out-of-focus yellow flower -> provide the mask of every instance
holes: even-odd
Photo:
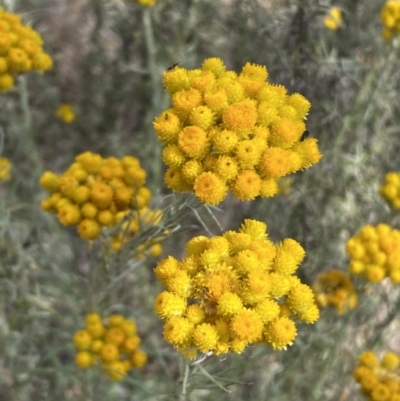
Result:
[[[380,195],[385,198],[388,203],[395,209],[400,209],[400,173],[392,171],[386,174],[385,181],[382,185],[379,190]],[[400,8],[399,11],[400,13]]]
[[[360,232],[349,239],[346,246],[348,255],[351,259],[349,266],[350,274],[363,275],[366,279],[372,283],[377,283],[381,281],[386,277],[389,277],[393,283],[400,283],[400,231],[385,224],[380,224],[376,227],[368,225],[363,227]]]
[[[165,182],[170,189],[177,192],[191,191],[203,202],[209,204],[218,204],[226,197],[229,189],[234,196],[243,201],[254,199],[259,196],[266,197],[274,196],[278,191],[277,179],[308,167],[318,162],[322,156],[318,149],[317,140],[313,138],[301,139],[306,129],[305,121],[311,105],[305,97],[297,93],[289,95],[283,86],[270,84],[267,80],[268,72],[265,66],[248,63],[243,67],[240,74],[227,70],[220,58],[210,58],[203,61],[201,69],[189,70],[176,66],[164,72],[164,85],[171,97],[173,107],[161,113],[154,122],[154,127],[159,139],[165,146],[163,153],[163,160],[169,167],[165,176]]]
[[[319,313],[312,290],[293,275],[305,256],[305,251],[295,240],[286,239],[277,245],[268,240],[265,223],[254,220],[245,220],[239,231],[229,231],[220,236],[209,238],[202,236],[192,238],[186,245],[187,257],[180,261],[170,256],[159,262],[154,271],[159,280],[165,285],[166,289],[157,296],[154,305],[155,313],[165,321],[164,330],[164,338],[187,358],[195,358],[198,351],[205,353],[210,352],[218,355],[230,352],[242,353],[248,344],[263,342],[275,349],[283,349],[292,344],[297,334],[294,319],[313,324],[319,317]]]
[[[147,354],[138,348],[141,342],[140,338],[136,332],[136,325],[134,321],[127,319],[120,315],[111,315],[105,324],[98,313],[91,313],[86,316],[86,325],[85,329],[75,333],[74,338],[74,344],[78,351],[75,358],[76,365],[83,369],[100,364],[102,369],[111,380],[122,380],[131,368],[135,367],[138,368],[142,367],[147,361]]]
[[[153,6],[155,4],[155,0],[131,0],[132,2],[137,3],[144,6]]]
[[[312,287],[316,295],[315,296],[318,303],[321,307],[334,306],[340,315],[344,313],[347,308],[353,309],[357,303],[357,294],[353,285],[348,275],[340,270],[334,269],[321,273],[314,282]]]
[[[9,13],[0,7],[0,91],[6,91],[10,89],[14,86],[14,75],[25,73],[34,70],[41,73],[51,68],[53,64],[51,57],[45,53],[42,47],[43,41],[39,33],[30,27],[21,23],[21,17],[15,14]]]
[[[333,30],[337,30],[342,24],[342,11],[340,8],[336,7],[332,7],[324,18],[323,23],[324,21],[324,26],[328,29]]]
[[[400,399],[400,375],[397,369],[399,363],[399,359],[398,355],[392,352],[387,352],[380,361],[377,355],[371,351],[364,351],[359,358],[359,365],[353,372],[353,376],[360,385],[362,394],[370,400],[377,401],[381,401],[385,400],[392,401],[392,400],[396,401]]]
[[[55,116],[59,119],[63,121],[64,123],[68,124],[74,121],[76,117],[76,114],[71,104],[67,103],[64,103],[59,106],[55,112]]]
[[[10,180],[11,176],[11,171],[12,165],[9,159],[4,157],[0,157],[0,181],[6,181]]]
[[[382,30],[382,35],[385,40],[390,40],[396,35],[400,34],[400,1],[396,0],[388,0],[385,4],[380,13],[381,21],[384,27],[383,32]]]

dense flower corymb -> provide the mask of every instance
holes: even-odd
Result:
[[[229,231],[220,236],[209,238],[202,236],[192,238],[186,245],[187,256],[181,262],[170,256],[158,263],[154,273],[167,289],[158,295],[154,304],[155,312],[165,321],[163,338],[188,358],[195,358],[198,351],[205,353],[210,352],[218,355],[230,352],[241,353],[249,343],[264,343],[275,349],[284,349],[293,343],[297,333],[295,320],[313,324],[320,316],[311,288],[301,282],[294,274],[306,253],[299,243],[289,238],[276,245],[269,240],[266,231],[266,224],[255,220],[246,220],[239,231]]]
[[[313,284],[313,289],[316,295],[316,300],[321,307],[334,306],[340,315],[344,313],[347,308],[352,309],[357,305],[357,294],[348,274],[336,269],[330,270],[320,274]]]
[[[400,209],[400,173],[396,172],[388,172],[385,177],[385,181],[381,187],[380,186],[379,192],[387,201],[392,207],[396,209]],[[400,8],[399,11],[400,13]]]
[[[59,175],[47,170],[40,179],[40,185],[52,194],[43,200],[41,205],[43,210],[57,214],[60,223],[66,226],[77,226],[78,232],[83,239],[92,240],[100,236],[102,227],[112,227],[116,225],[129,214],[130,220],[122,224],[122,234],[117,234],[113,239],[113,248],[118,249],[128,238],[128,234],[135,235],[139,230],[139,219],[155,222],[159,216],[159,212],[146,209],[152,196],[150,190],[144,186],[147,173],[141,168],[139,160],[131,156],[125,156],[121,160],[113,157],[103,158],[98,154],[86,152],[77,156],[74,162],[63,175]],[[155,253],[159,253],[158,245]]]
[[[377,401],[400,401],[400,376],[398,368],[399,366],[399,359],[398,355],[392,352],[387,352],[381,360],[371,351],[364,351],[359,358],[359,365],[353,372],[353,376],[360,385],[362,394],[367,397],[368,400]]]
[[[147,354],[139,348],[141,340],[136,331],[136,325],[133,320],[126,319],[120,315],[111,315],[105,324],[98,313],[91,313],[86,316],[86,325],[85,329],[76,332],[73,339],[77,352],[75,357],[75,361],[78,366],[83,369],[91,367],[95,365],[100,365],[103,371],[107,374],[110,379],[117,380],[122,380],[131,368],[140,368],[147,362]]]
[[[74,121],[76,116],[75,111],[71,104],[67,103],[63,103],[56,109],[55,114],[56,117],[65,123],[68,124]]]
[[[387,40],[391,40],[394,36],[400,34],[400,1],[396,0],[388,0],[385,4],[380,13],[381,21],[384,27],[382,34],[383,38]]]
[[[358,234],[350,238],[347,243],[347,252],[351,259],[349,267],[351,273],[357,275],[362,275],[369,281],[373,283],[378,283],[388,276],[395,283],[400,283],[400,231],[385,224],[380,224],[376,227],[368,225],[363,227]]]
[[[265,66],[247,63],[239,74],[227,70],[220,58],[211,58],[204,61],[201,69],[189,70],[176,66],[164,73],[164,84],[172,99],[172,107],[159,115],[153,124],[159,138],[164,144],[163,161],[169,166],[165,178],[168,188],[178,192],[193,191],[202,202],[209,204],[218,204],[226,197],[228,189],[240,200],[252,200],[259,196],[270,197],[278,193],[277,180],[281,177],[309,167],[319,161],[321,157],[315,138],[301,139],[306,127],[304,122],[311,106],[305,97],[297,93],[289,95],[283,86],[267,83],[268,72]]]
[[[30,27],[22,24],[20,16],[7,12],[0,6],[0,91],[4,91],[8,90],[14,86],[14,76],[34,70],[38,72],[42,72],[51,68],[53,63],[51,58],[42,48],[43,41],[39,33]]]

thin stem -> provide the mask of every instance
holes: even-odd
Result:
[[[180,401],[184,401],[186,400],[186,396],[188,380],[190,371],[189,363],[186,360],[185,362],[185,367],[183,379],[182,388],[181,393],[179,399]]]

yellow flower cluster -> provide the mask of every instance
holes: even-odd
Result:
[[[315,303],[314,294],[310,287],[302,283],[294,274],[305,255],[305,251],[298,242],[289,238],[276,245],[268,239],[265,223],[254,220],[246,219],[238,231],[227,231],[223,235],[210,238],[200,236],[192,238],[186,245],[187,257],[180,261],[170,256],[158,263],[154,273],[167,289],[157,296],[154,305],[157,315],[165,321],[163,334],[165,339],[188,358],[195,358],[198,351],[218,355],[230,352],[241,353],[249,343],[263,343],[280,350],[292,344],[297,334],[295,319],[308,323],[314,323],[319,317],[319,311]]]
[[[268,73],[265,66],[247,63],[239,75],[232,71],[228,71],[220,58],[211,58],[204,61],[201,69],[189,70],[176,66],[164,73],[164,86],[171,96],[173,107],[161,113],[154,122],[154,127],[158,137],[164,144],[163,160],[169,167],[165,176],[166,185],[175,192],[193,191],[199,200],[208,204],[218,204],[226,197],[228,189],[240,200],[252,200],[259,196],[268,197],[276,195],[278,191],[277,180],[281,177],[309,167],[319,161],[321,157],[315,138],[301,138],[306,129],[304,121],[310,108],[309,100],[297,93],[288,96],[285,86],[271,84],[267,82]]]
[[[99,364],[104,372],[113,380],[122,380],[131,368],[140,368],[147,362],[147,354],[138,348],[141,342],[140,338],[136,332],[136,324],[131,320],[126,319],[120,315],[111,315],[108,319],[107,324],[103,324],[101,317],[96,313],[91,313],[86,316],[86,325],[85,329],[75,333],[73,341],[77,351],[75,358],[75,362],[79,367],[84,369]]]
[[[392,207],[396,209],[400,209],[400,173],[396,172],[390,172],[386,174],[386,175],[384,184],[380,187],[379,191],[380,195],[386,199],[390,203]]]
[[[12,165],[9,159],[4,157],[0,157],[0,181],[6,181],[10,180],[11,176],[11,169]]]
[[[336,7],[332,7],[324,18],[323,22],[325,27],[328,29],[333,30],[337,30],[342,24],[343,19],[342,18],[342,11],[340,8]]]
[[[43,210],[57,214],[60,223],[66,226],[78,226],[78,231],[81,237],[88,240],[92,240],[100,236],[102,227],[113,227],[123,219],[130,211],[145,209],[151,198],[151,193],[149,189],[143,186],[146,179],[146,172],[141,168],[139,160],[134,157],[126,156],[120,160],[114,157],[103,158],[98,154],[86,152],[77,156],[74,162],[64,174],[59,175],[47,170],[40,179],[41,186],[52,194],[43,200],[41,205]],[[138,229],[138,220],[134,219],[130,227],[133,235]]]
[[[336,269],[333,269],[328,271],[321,273],[313,284],[313,289],[315,293],[315,297],[318,304],[322,307],[326,307],[330,305],[335,307],[339,315],[343,314],[347,308],[353,309],[357,303],[357,294],[348,274]]]
[[[155,4],[155,0],[131,0],[131,1],[139,4],[145,6],[153,6]]]
[[[68,124],[74,121],[76,117],[76,115],[74,109],[71,104],[67,103],[63,103],[56,109],[55,114],[56,117],[65,123]]]
[[[361,392],[366,396],[368,400],[375,401],[400,401],[400,383],[399,356],[392,352],[387,352],[380,361],[374,352],[370,351],[366,351],[360,355],[359,361],[359,365],[353,372],[353,376],[357,382],[361,385]]]
[[[388,0],[385,4],[380,14],[382,25],[383,23],[384,27],[382,34],[383,38],[387,40],[391,40],[394,36],[400,33],[400,1],[392,0]]]
[[[387,276],[395,283],[400,283],[400,231],[385,224],[380,224],[376,226],[367,225],[362,228],[359,233],[348,240],[347,245],[347,252],[351,259],[349,267],[351,273],[357,275],[362,275],[370,282],[377,283]]]
[[[17,15],[7,12],[0,6],[0,90],[5,91],[13,87],[14,83],[14,75],[17,74],[25,73],[31,70],[42,72],[51,68],[53,62],[50,56],[44,52],[42,47],[43,41],[41,35],[31,27],[21,24],[21,17]]]

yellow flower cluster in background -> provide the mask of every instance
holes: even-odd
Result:
[[[103,371],[113,380],[122,380],[131,368],[140,368],[147,362],[147,354],[138,348],[141,342],[140,338],[136,332],[136,324],[131,320],[126,319],[120,315],[111,315],[108,319],[107,324],[103,324],[101,317],[96,313],[91,313],[86,316],[86,325],[85,329],[75,333],[74,338],[74,344],[77,350],[75,361],[78,366],[83,369],[91,367],[95,365],[100,365]]]
[[[332,7],[324,18],[323,22],[325,27],[328,29],[333,30],[337,30],[342,24],[343,19],[342,16],[342,11],[340,8],[336,7]]]
[[[43,210],[57,214],[60,223],[66,226],[78,226],[78,231],[81,237],[88,240],[92,240],[100,236],[102,227],[112,227],[119,223],[129,212],[146,208],[151,198],[151,193],[149,189],[143,186],[146,179],[146,172],[141,168],[139,160],[131,156],[125,156],[120,160],[113,157],[103,159],[100,155],[89,152],[85,152],[77,156],[74,162],[64,174],[59,175],[47,170],[40,179],[41,186],[52,194],[43,200],[41,205]],[[133,234],[138,230],[138,221],[134,219],[130,228]]]
[[[353,376],[360,385],[362,394],[366,396],[368,400],[377,401],[400,401],[400,382],[399,359],[398,355],[392,352],[387,352],[380,361],[375,353],[371,351],[366,351],[361,354],[359,360],[359,365],[353,372]]]
[[[377,226],[365,225],[358,234],[350,238],[347,243],[347,252],[351,259],[349,267],[351,273],[357,275],[362,275],[369,281],[373,283],[377,283],[387,276],[395,283],[400,283],[400,231],[385,224],[380,224]]]
[[[11,171],[12,165],[9,159],[4,157],[0,157],[0,181],[6,181],[10,180],[11,176]]]
[[[348,308],[353,309],[357,303],[357,294],[348,274],[336,269],[332,269],[321,273],[315,281],[312,287],[315,293],[315,297],[318,304],[322,307],[332,306],[336,308],[339,315],[343,314]]]
[[[76,115],[74,109],[71,104],[67,103],[63,103],[56,109],[55,114],[56,117],[65,123],[68,124],[74,121],[76,117]]]
[[[154,127],[158,137],[164,144],[163,160],[169,167],[164,178],[168,187],[177,192],[193,191],[199,200],[208,204],[218,204],[226,197],[228,189],[240,200],[251,200],[257,197],[271,197],[278,193],[278,178],[309,167],[319,161],[321,157],[315,137],[301,140],[306,128],[304,121],[310,108],[309,100],[297,93],[288,96],[285,86],[271,84],[267,82],[268,73],[265,66],[247,63],[239,75],[232,71],[228,71],[220,58],[211,58],[204,61],[201,69],[188,70],[184,68],[176,67],[164,73],[164,84],[172,99],[172,108],[161,113],[154,122]]]
[[[385,40],[390,40],[396,35],[400,33],[400,1],[389,0],[385,4],[383,8],[380,13],[381,21],[384,27],[382,34]]]
[[[384,184],[380,187],[379,191],[380,195],[386,199],[390,203],[392,207],[396,209],[400,209],[400,173],[396,172],[390,172],[386,174],[386,175]]]
[[[24,73],[34,70],[42,72],[52,67],[53,62],[51,58],[42,48],[43,41],[41,35],[31,27],[21,24],[21,17],[17,15],[7,12],[0,6],[0,91],[6,91],[14,86],[14,75]]]
[[[155,0],[131,0],[132,2],[137,3],[144,6],[153,6],[155,4]]]
[[[154,273],[167,289],[158,295],[154,304],[157,315],[165,320],[163,338],[188,358],[195,358],[198,350],[203,353],[211,352],[216,355],[224,354],[229,352],[240,353],[251,343],[264,343],[278,350],[283,349],[292,344],[297,334],[295,320],[313,324],[319,317],[319,311],[315,303],[314,294],[311,288],[301,282],[294,274],[305,255],[305,251],[297,241],[288,238],[276,246],[268,238],[265,223],[248,219],[242,225],[239,231],[227,231],[223,235],[210,238],[203,236],[194,237],[186,245],[187,257],[180,261],[170,256],[158,263]]]

